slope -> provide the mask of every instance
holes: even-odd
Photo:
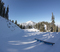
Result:
[[[13,23],[8,20],[7,20],[1,17],[0,17],[0,52],[60,52],[59,48],[60,48],[60,41],[59,40],[60,40],[60,32],[58,32],[56,33],[56,32],[53,33],[53,32],[45,32],[43,33],[43,32],[31,32],[29,30],[27,32],[25,30],[22,30],[17,26]],[[37,42],[34,38],[38,38],[38,39],[45,40],[45,41],[53,42],[56,43],[52,47],[51,45],[44,44],[45,43]],[[11,25],[10,24],[11,23]],[[7,24],[9,24],[7,25]],[[12,27],[12,26],[14,26]],[[13,28],[13,27],[15,27]],[[7,21],[8,21],[8,22]],[[15,29],[15,30],[14,29]]]
[[[10,21],[0,16],[0,37],[3,38],[15,35],[16,34],[19,32],[23,31],[16,25]],[[20,31],[20,30],[21,30],[22,31]],[[2,35],[3,35],[3,36],[2,37]],[[6,36],[5,37],[5,35],[6,35]]]

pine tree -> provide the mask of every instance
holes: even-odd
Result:
[[[7,10],[5,16],[7,20],[8,18],[8,14],[9,10],[9,6],[8,4]]]
[[[23,29],[25,29],[25,26],[23,26]]]
[[[52,19],[50,20],[52,20],[51,24],[52,22],[53,33],[55,31],[54,27],[55,29],[55,20],[54,22],[55,19],[53,13],[52,14]]]
[[[40,30],[40,23],[38,23],[37,28],[38,26],[38,30]]]
[[[20,25],[21,30],[22,29],[22,25]]]
[[[8,19],[8,17],[9,7],[7,7],[7,11],[5,11],[4,2],[3,4],[2,0],[0,0],[0,16],[4,17],[4,18]]]
[[[19,26],[19,24],[16,25]]]
[[[4,3],[0,0],[0,16],[3,16],[3,13]]]
[[[0,17],[1,15],[1,10],[2,12],[1,5],[2,7],[1,3],[1,0],[0,1]]]
[[[44,32],[45,30],[44,25],[41,21],[40,27],[40,31]]]
[[[3,17],[5,17],[5,6],[3,9]]]
[[[17,24],[17,20],[15,20],[15,24]]]
[[[31,26],[28,27],[29,29],[33,27]]]
[[[56,31],[57,33],[58,31],[58,25]]]
[[[51,32],[53,32],[53,28],[51,26]]]

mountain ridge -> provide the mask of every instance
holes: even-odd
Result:
[[[25,26],[27,29],[28,26],[32,26],[32,28],[35,24],[36,26],[36,23],[32,21],[28,21],[24,23],[20,23],[20,25]]]

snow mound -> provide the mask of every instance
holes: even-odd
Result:
[[[17,25],[6,19],[0,16],[0,37],[5,37],[13,36],[14,34],[18,34],[17,33],[22,31]],[[4,36],[2,36],[2,35],[3,35]]]

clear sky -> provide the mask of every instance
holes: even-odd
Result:
[[[51,22],[51,18],[52,14],[53,11],[53,16],[54,14],[56,24],[60,24],[59,21],[60,23],[60,0],[2,0],[5,4],[6,8],[8,4],[9,6],[9,19],[13,20],[17,20],[18,23],[24,23],[22,22],[32,21],[37,22],[46,21]]]

